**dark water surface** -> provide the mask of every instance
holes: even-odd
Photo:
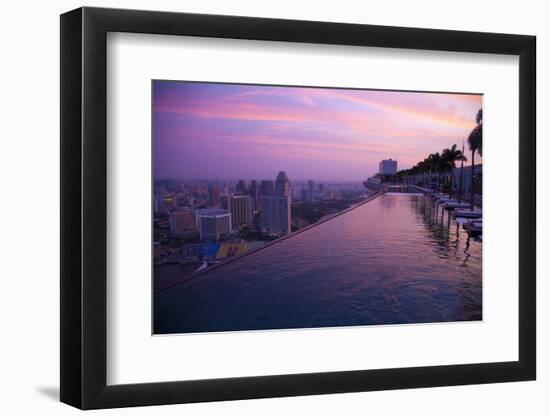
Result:
[[[154,302],[154,325],[156,334],[197,332],[326,327],[360,325],[482,320],[482,243],[470,238],[448,214],[425,197],[404,194],[382,196],[335,218],[250,255],[196,277],[155,295]],[[155,279],[175,272],[169,267],[157,267],[155,271]]]

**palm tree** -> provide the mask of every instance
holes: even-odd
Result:
[[[449,172],[450,168],[449,162],[444,158],[442,154],[437,153],[438,156],[439,154],[439,158],[437,162],[437,167],[438,177],[439,189],[440,187],[441,189],[442,185],[447,185],[447,179],[444,177],[442,178],[443,175]]]
[[[473,191],[475,156],[476,150],[481,157],[482,155],[482,126],[483,120],[482,109],[479,109],[475,119],[477,124],[474,128],[469,135],[468,139],[468,143],[471,154],[471,174],[470,191],[471,195],[470,202],[470,207],[473,211],[474,201],[474,195]]]
[[[444,166],[449,173],[450,171],[451,177],[450,188],[449,193],[449,197],[452,198],[452,193],[454,185],[454,176],[455,162],[460,161],[467,161],[461,150],[457,149],[457,145],[453,144],[451,148],[444,149],[441,156],[444,163]]]
[[[461,152],[464,158],[464,159],[461,160],[460,168],[460,172],[459,191],[458,199],[459,205],[462,201],[463,185],[463,170],[464,162],[466,161],[466,157],[464,155],[464,139],[462,145],[462,150]]]
[[[410,174],[414,181],[415,179],[416,181],[416,176],[420,174],[421,172],[420,168],[418,164],[416,164],[416,165],[412,167],[409,171],[410,171]],[[417,185],[418,185],[418,183],[414,184]]]
[[[408,173],[408,170],[404,169],[396,172],[396,176],[400,183],[401,182],[406,182],[407,177]]]
[[[443,168],[441,155],[437,152],[437,153],[429,155],[426,161],[427,161],[427,165],[429,168],[430,173],[437,176],[437,189],[439,193],[440,191],[440,174],[442,171],[442,166]]]
[[[428,160],[422,160],[424,161],[419,161],[416,166],[418,171],[418,172],[422,174],[422,185],[425,186],[425,175],[428,170],[427,164],[426,161]]]

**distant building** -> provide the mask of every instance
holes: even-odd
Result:
[[[163,195],[167,193],[167,190],[165,185],[155,185],[155,194],[159,195]]]
[[[286,173],[284,171],[280,171],[276,179],[275,184],[275,196],[278,197],[282,197],[289,198],[290,196],[290,182],[288,178]]]
[[[197,228],[195,220],[195,215],[192,211],[188,210],[180,210],[176,211],[170,211],[170,230],[171,234],[175,237],[183,238],[187,238],[195,236],[197,232]]]
[[[308,183],[308,201],[313,201],[314,199],[314,182],[313,180],[309,180]]]
[[[153,202],[153,208],[155,212],[158,212],[163,210],[164,208],[164,203],[163,199],[159,196],[158,195],[154,195]]]
[[[377,192],[381,190],[382,186],[382,180],[378,173],[376,175],[367,179],[364,183],[365,187],[372,192]]]
[[[252,180],[250,184],[250,194],[252,198],[253,204],[253,209],[255,210],[259,210],[260,208],[260,187],[257,181],[256,180]]]
[[[229,203],[229,197],[225,196],[221,198],[221,208],[229,211],[230,210]]]
[[[291,229],[291,202],[290,198],[286,198],[263,196],[261,200],[262,207],[261,222],[261,228],[264,233],[282,235],[290,233]]]
[[[244,180],[239,180],[236,189],[238,194],[245,194],[247,193],[247,189],[246,184]]]
[[[302,197],[301,191],[302,193],[302,188],[300,185],[292,184],[291,187],[291,193],[292,199],[297,200],[301,200],[301,195]]]
[[[285,172],[281,170],[278,174],[275,184],[275,196],[262,196],[261,203],[262,207],[261,222],[262,231],[269,234],[284,235],[290,233],[291,229],[291,207],[290,182]]]
[[[175,208],[176,206],[176,199],[174,195],[172,194],[168,194],[163,197],[163,201],[165,209],[166,208]]]
[[[253,201],[251,195],[234,195],[229,198],[229,206],[231,214],[232,227],[236,228],[242,225],[251,225],[253,222]]]
[[[202,209],[197,211],[197,222],[201,241],[202,240],[218,240],[223,237],[229,235],[231,231],[231,215],[229,211],[221,209]]]
[[[176,198],[175,196],[170,194],[165,194],[167,195],[156,195],[154,198],[154,210],[157,211],[165,211],[169,209],[176,208]]]
[[[220,187],[215,184],[211,184],[209,188],[209,194],[210,206],[215,207],[216,207],[220,206],[221,202],[221,196]]]
[[[260,190],[261,196],[274,196],[274,189],[275,189],[274,185],[274,181],[270,180],[262,180],[260,186]]]
[[[397,171],[397,161],[390,158],[391,159],[385,160],[383,160],[379,162],[379,172],[377,172],[381,175],[387,175],[391,176],[396,175]]]
[[[174,197],[175,199],[175,208],[181,208],[188,207],[192,206],[195,202],[196,200],[194,196],[190,193],[188,192],[183,192],[179,191],[181,192],[176,193]]]

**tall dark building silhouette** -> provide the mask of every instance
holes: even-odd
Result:
[[[258,183],[256,180],[252,180],[250,184],[250,189],[249,189],[253,202],[254,210],[259,210],[260,208],[260,188]]]
[[[261,196],[274,196],[274,191],[275,187],[274,185],[274,181],[270,180],[263,180],[262,179],[260,189],[261,187]]]
[[[313,201],[314,199],[314,182],[313,180],[309,180],[308,183],[308,201]]]
[[[212,207],[216,207],[220,205],[221,203],[221,198],[220,187],[216,184],[212,184],[209,188],[209,196],[210,204]]]
[[[276,179],[275,184],[275,196],[278,197],[290,197],[290,183],[288,178],[286,172],[282,171],[280,171]]]
[[[262,207],[261,222],[262,232],[275,235],[284,235],[291,232],[291,207],[290,182],[285,172],[281,170],[277,176],[275,183],[274,196],[262,195],[261,202]]]
[[[242,195],[247,193],[247,189],[246,184],[244,180],[239,180],[236,189],[237,193]]]

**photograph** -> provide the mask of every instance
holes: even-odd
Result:
[[[529,7],[499,12],[499,19],[487,20],[491,7],[456,7],[448,19],[432,18],[415,4],[407,13],[395,14],[396,6],[312,8],[293,2],[287,11],[258,11],[224,2],[217,7],[159,10],[143,5],[130,8],[65,5],[54,31],[47,10],[32,20],[43,35],[26,34],[16,70],[25,76],[52,43],[58,50],[42,78],[53,82],[23,83],[7,83],[16,96],[5,100],[18,113],[6,144],[22,143],[23,159],[8,151],[10,197],[27,184],[53,182],[59,189],[34,187],[51,201],[52,220],[38,225],[59,228],[32,235],[37,205],[25,205],[26,217],[6,205],[13,268],[35,266],[38,291],[10,291],[8,311],[24,314],[12,321],[18,352],[23,345],[44,347],[27,374],[14,364],[9,380],[28,382],[36,392],[15,391],[10,408],[61,406],[69,413],[130,407],[138,413],[214,410],[213,415],[265,414],[267,399],[272,416],[369,410],[376,413],[438,415],[452,403],[456,415],[505,413],[535,415],[545,402],[539,373],[549,371],[537,361],[537,344],[548,335],[540,331],[540,309],[537,274],[541,261],[537,218],[541,183],[538,147],[540,37],[550,33],[542,15]],[[59,99],[59,104],[31,114],[27,110],[30,97]],[[29,263],[29,235],[48,239],[34,260]],[[52,145],[42,134],[49,125],[60,142]],[[21,308],[21,294],[30,295],[36,309]],[[472,401],[455,402],[457,390],[468,394]],[[43,276],[49,263],[52,267],[54,284]],[[22,218],[28,219],[29,232],[21,232]],[[50,238],[59,238],[58,255]],[[29,279],[10,279],[29,287]],[[30,127],[42,133],[24,135]]]
[[[193,333],[478,321],[482,320],[482,161],[483,94],[243,84],[170,80],[152,80],[152,177],[153,335]]]

